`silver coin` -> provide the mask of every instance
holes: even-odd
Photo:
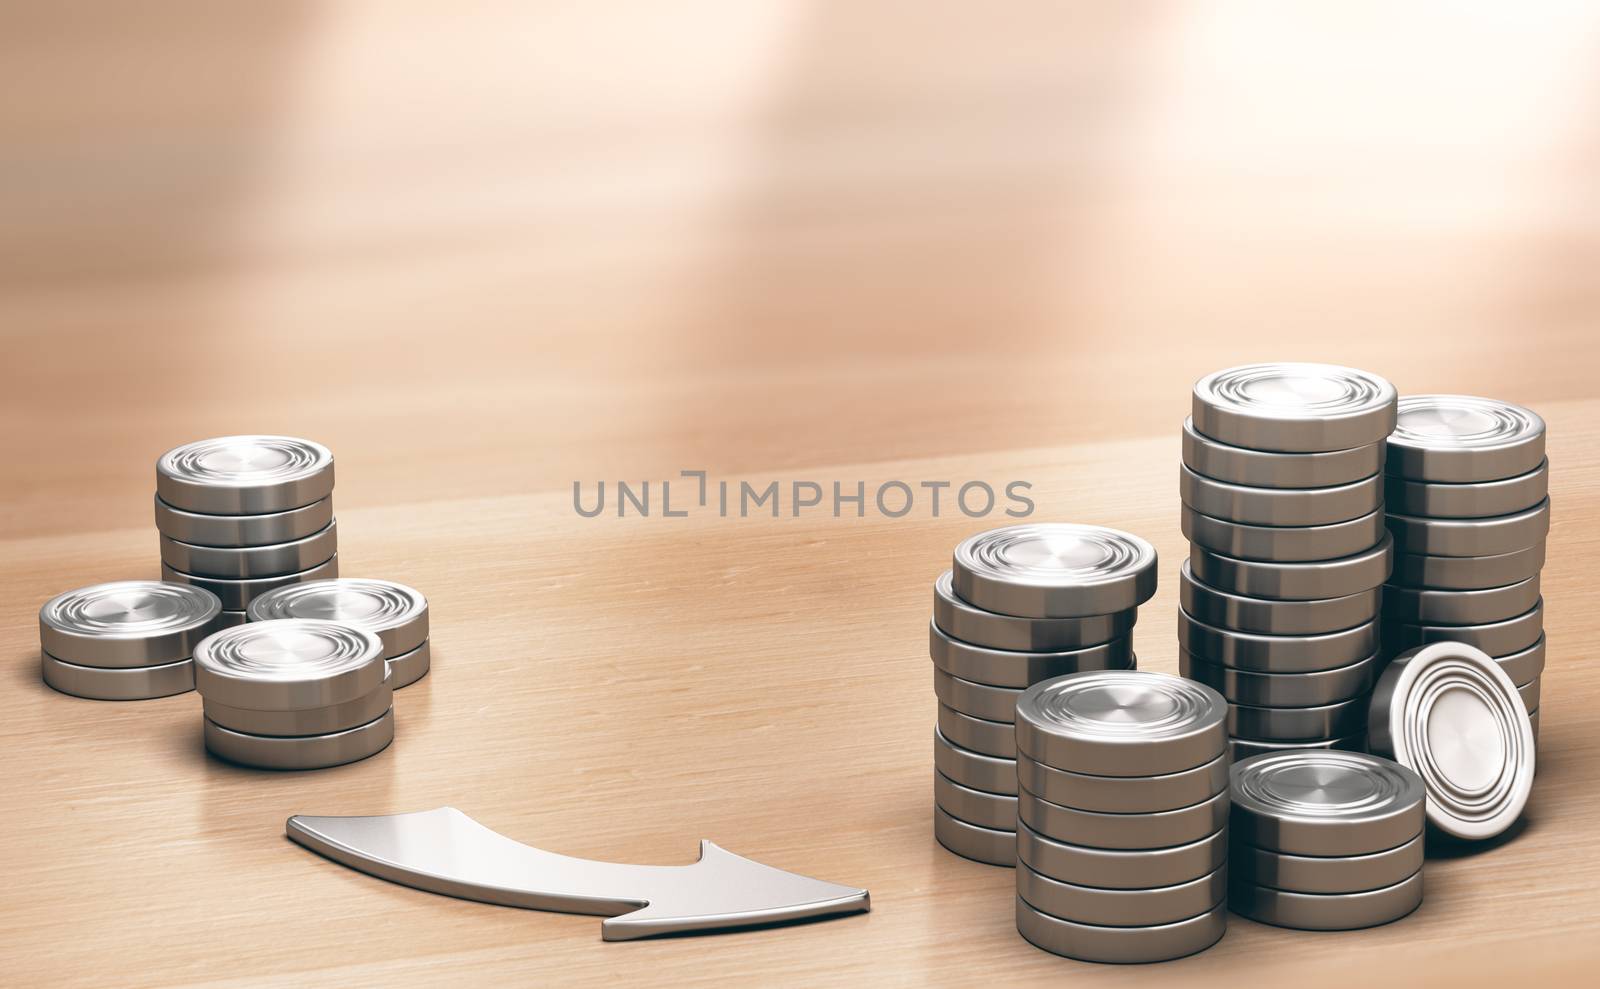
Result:
[[[1537,741],[1539,730],[1539,712],[1535,710],[1529,713],[1529,721],[1533,737]]]
[[[1017,760],[994,757],[968,750],[949,741],[936,726],[934,733],[934,764],[939,773],[964,786],[984,792],[1015,796],[1018,784]]]
[[[1526,408],[1497,400],[1455,395],[1418,395],[1401,398],[1394,431],[1387,439],[1386,473],[1433,482],[1469,483],[1516,476],[1534,470],[1545,457],[1545,424],[1539,416]]]
[[[1202,435],[1194,429],[1192,417],[1186,417],[1183,429],[1182,462],[1196,473],[1225,482],[1262,487],[1295,488],[1331,487],[1360,480],[1382,471],[1386,445],[1380,441],[1351,449],[1312,453],[1283,453],[1255,450],[1223,444]]]
[[[1490,588],[1508,585],[1538,574],[1545,562],[1545,544],[1542,540],[1536,545],[1516,552],[1482,557],[1452,557],[1403,554],[1395,554],[1392,583],[1402,586],[1462,590]]]
[[[1517,686],[1518,693],[1525,707],[1530,715],[1537,710],[1540,704],[1540,678],[1536,678],[1531,681]]]
[[[219,631],[224,628],[229,628],[243,624],[248,620],[246,611],[233,611],[225,610],[220,612]]]
[[[1326,750],[1272,752],[1234,764],[1229,775],[1233,803],[1229,825],[1232,842],[1295,855],[1332,856],[1365,855],[1398,847],[1423,832],[1425,785],[1416,773],[1385,758],[1362,753]]]
[[[201,440],[171,449],[157,458],[157,493],[164,502],[182,511],[219,515],[247,515],[276,513],[309,505],[330,495],[334,482],[333,454],[319,443],[292,437],[264,435],[237,435]]]
[[[1357,518],[1332,524],[1311,526],[1275,526],[1249,525],[1200,514],[1184,505],[1180,510],[1181,531],[1189,541],[1224,556],[1245,559],[1285,562],[1307,562],[1341,558],[1368,550],[1381,542],[1385,531],[1384,512],[1381,507]]]
[[[1546,498],[1548,493],[1548,470],[1547,461],[1528,473],[1498,480],[1472,483],[1442,483],[1417,481],[1391,475],[1387,476],[1385,488],[1385,503],[1388,511],[1403,515],[1450,518],[1476,518],[1515,514],[1534,507]]]
[[[388,673],[379,639],[370,631],[333,622],[306,620],[284,620],[265,622],[252,622],[216,633],[200,643],[194,655],[196,687],[206,700],[232,707],[255,710],[290,711],[323,708],[348,703],[379,689]]]
[[[1349,894],[1384,888],[1401,882],[1423,869],[1425,840],[1421,833],[1396,848],[1358,856],[1306,856],[1277,852],[1235,842],[1230,849],[1230,870],[1236,882],[1292,892],[1319,894]]]
[[[1131,777],[1096,776],[1057,769],[1023,756],[1016,760],[1013,770],[1013,783],[1049,802],[1086,811],[1119,814],[1151,813],[1178,809],[1201,803],[1227,788],[1228,759],[1225,753],[1209,762],[1188,770],[1155,776]]]
[[[1368,740],[1371,751],[1404,765],[1420,776],[1427,792],[1427,819],[1446,834],[1469,840],[1490,838],[1503,832],[1519,818],[1528,799],[1535,768],[1534,745],[1528,711],[1511,681],[1488,654],[1460,642],[1440,642],[1402,653],[1393,660],[1379,680],[1372,697]]]
[[[301,582],[284,586],[263,594],[251,602],[249,610],[252,621],[293,618],[335,621],[368,629],[378,635],[384,644],[385,656],[392,660],[417,648],[429,638],[429,611],[427,598],[411,587],[393,581],[364,578],[339,578]]]
[[[1228,793],[1224,791],[1192,806],[1169,811],[1125,814],[1109,814],[1078,810],[1045,801],[1021,788],[1017,797],[1018,819],[1039,834],[1063,843],[1110,849],[1143,849],[1169,847],[1199,840],[1228,825]]]
[[[1493,656],[1505,656],[1520,652],[1533,646],[1543,634],[1543,611],[1541,598],[1531,610],[1505,621],[1472,625],[1419,625],[1408,623],[1385,624],[1384,635],[1386,647],[1393,651],[1409,649],[1428,643],[1452,641],[1469,644]]]
[[[1223,629],[1201,623],[1180,609],[1178,616],[1178,640],[1180,648],[1202,661],[1235,668],[1266,673],[1308,673],[1345,667],[1359,662],[1379,650],[1380,630],[1376,620],[1337,632],[1303,636],[1268,635]]]
[[[1545,667],[1545,639],[1542,633],[1533,646],[1521,651],[1502,656],[1493,657],[1502,670],[1514,684],[1524,684],[1540,677]]]
[[[387,660],[394,679],[393,687],[397,690],[416,682],[428,673],[431,665],[431,651],[429,641],[425,640],[413,650]]]
[[[1078,923],[1115,927],[1145,927],[1175,923],[1209,911],[1227,898],[1228,870],[1226,865],[1207,875],[1176,886],[1145,890],[1114,890],[1065,883],[1036,872],[1019,862],[1017,866],[1017,895],[1035,909],[1050,916]]]
[[[1312,741],[1345,737],[1362,731],[1367,719],[1366,696],[1355,699],[1317,706],[1282,708],[1229,704],[1228,729],[1230,736],[1263,741]]]
[[[1200,623],[1224,629],[1278,635],[1314,635],[1335,632],[1365,624],[1377,616],[1383,590],[1378,587],[1337,598],[1303,601],[1286,601],[1229,594],[1194,580],[1187,560],[1180,569],[1179,596],[1181,609]]]
[[[284,770],[308,770],[332,767],[365,759],[380,752],[392,743],[394,732],[394,717],[392,708],[374,721],[342,732],[304,737],[271,737],[232,731],[203,718],[205,746],[212,754],[232,762],[257,768]]]
[[[96,584],[55,595],[38,611],[41,651],[73,665],[109,668],[127,668],[163,665],[191,658],[196,645],[220,626],[221,601],[206,590],[147,580],[134,580]]]
[[[1180,464],[1180,498],[1182,503],[1200,514],[1243,524],[1262,526],[1323,526],[1369,515],[1383,506],[1383,484],[1381,475],[1330,488],[1294,489],[1234,485],[1204,477]]]
[[[1129,609],[1106,615],[1064,619],[1035,619],[996,614],[976,608],[962,600],[954,593],[952,571],[946,571],[935,581],[934,624],[953,639],[986,648],[1025,652],[1054,652],[1080,649],[1128,637],[1137,619],[1137,609]]]
[[[206,718],[224,728],[243,733],[280,737],[294,737],[329,734],[355,728],[381,717],[392,705],[392,672],[376,690],[348,702],[321,708],[285,711],[263,711],[224,705],[213,700],[203,699],[203,710]]]
[[[192,575],[238,579],[279,576],[303,571],[331,559],[337,550],[337,524],[336,520],[317,533],[297,541],[266,546],[238,548],[201,546],[180,542],[163,535],[160,539],[160,553],[163,563],[172,568]]]
[[[1179,958],[1205,950],[1221,939],[1226,932],[1228,906],[1224,903],[1196,917],[1168,925],[1136,927],[1117,927],[1080,924],[1053,917],[1032,908],[1019,896],[1016,902],[1017,931],[1028,942],[1049,953],[1084,961],[1107,963],[1151,963]]]
[[[1225,701],[1213,690],[1185,679],[1165,674],[1134,671],[1098,671],[1055,678],[1029,687],[1018,701],[1016,712],[1016,742],[1019,749],[1037,761],[1053,767],[1102,776],[1150,776],[1179,772],[1210,762],[1226,748]]]
[[[1051,677],[1090,670],[1131,668],[1136,662],[1129,637],[1077,650],[1057,652],[1018,652],[984,648],[956,640],[946,634],[934,623],[930,622],[930,657],[937,668],[962,679],[994,686],[1022,688]]]
[[[1543,542],[1550,528],[1550,502],[1547,498],[1534,507],[1515,514],[1485,518],[1461,519],[1429,518],[1388,513],[1385,523],[1394,539],[1397,552],[1417,555],[1463,557],[1491,556],[1515,552]]]
[[[1420,870],[1400,883],[1380,889],[1348,894],[1318,894],[1291,892],[1257,886],[1236,878],[1230,885],[1229,909],[1252,920],[1276,926],[1304,930],[1352,930],[1382,925],[1407,916],[1421,904],[1423,895],[1423,878]]]
[[[137,700],[158,698],[187,692],[194,688],[193,663],[188,659],[162,665],[128,668],[108,668],[81,666],[64,662],[46,653],[41,653],[41,669],[43,681],[58,692],[82,698],[98,700]]]
[[[936,667],[933,671],[935,693],[941,703],[964,714],[990,721],[1012,723],[1014,719],[1016,702],[1022,691],[1017,688],[993,687],[953,677]]]
[[[1315,672],[1267,673],[1236,669],[1197,660],[1186,651],[1180,650],[1180,673],[1218,690],[1230,702],[1262,707],[1314,707],[1352,699],[1365,694],[1370,690],[1380,669],[1379,656],[1376,652],[1365,659],[1351,665]]]
[[[212,515],[184,511],[169,505],[155,496],[155,520],[159,533],[178,541],[203,546],[226,547],[249,547],[291,542],[308,537],[327,527],[333,520],[331,496],[299,508],[268,514],[244,515]]]
[[[237,580],[193,575],[178,571],[163,563],[161,567],[162,580],[204,588],[217,596],[225,609],[243,612],[256,597],[276,588],[295,583],[338,577],[338,557],[336,555],[326,562],[301,572],[278,576]]]
[[[1305,363],[1263,363],[1224,369],[1200,379],[1193,388],[1192,425],[1199,434],[1232,446],[1279,452],[1316,452],[1349,450],[1384,440],[1395,427],[1397,400],[1395,388],[1383,378],[1360,370],[1332,365]]]
[[[1278,562],[1241,560],[1220,555],[1199,546],[1191,547],[1189,562],[1195,579],[1220,590],[1239,595],[1290,600],[1308,600],[1341,597],[1378,587],[1388,579],[1393,549],[1392,537],[1386,533],[1378,545],[1362,553],[1332,560],[1313,562]]]
[[[986,864],[1013,867],[1016,862],[1016,836],[1014,832],[980,827],[956,819],[935,805],[933,812],[935,838],[942,846],[959,856]]]
[[[1006,615],[1036,618],[1071,618],[1104,615],[1133,608],[1152,597],[1157,586],[1157,555],[1150,543],[1136,536],[1106,527],[1058,523],[1031,523],[987,531],[964,540],[954,551],[952,575],[954,593],[977,608]]]
[[[1504,587],[1474,590],[1444,590],[1409,588],[1385,585],[1383,613],[1387,621],[1429,625],[1457,625],[1482,624],[1508,620],[1529,611],[1540,600],[1540,577],[1536,575]]]
[[[990,721],[972,717],[941,704],[938,708],[937,723],[938,730],[949,740],[965,749],[987,755],[1014,760],[1017,755],[1014,724]]]
[[[1063,882],[1108,889],[1147,889],[1171,886],[1191,881],[1215,871],[1228,861],[1229,833],[1223,829],[1192,843],[1155,849],[1124,850],[1098,849],[1059,842],[1044,836],[1020,822],[1016,834],[1017,858],[1038,873]]]
[[[994,794],[963,786],[935,771],[934,789],[936,805],[957,819],[973,825],[996,830],[1015,831],[1017,816],[1017,796]]]
[[[1341,738],[1292,742],[1277,742],[1235,738],[1230,740],[1229,746],[1230,760],[1236,763],[1257,755],[1285,751],[1303,751],[1315,749],[1350,751],[1364,751],[1366,744],[1365,731]]]

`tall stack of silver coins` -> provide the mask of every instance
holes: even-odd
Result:
[[[1472,644],[1495,659],[1519,690],[1536,732],[1541,676],[1545,660],[1540,574],[1550,522],[1544,421],[1532,411],[1503,401],[1459,395],[1420,395],[1400,399],[1397,425],[1386,446],[1387,524],[1395,542],[1395,568],[1384,594],[1385,650],[1390,655],[1427,642],[1456,641]]]
[[[1194,953],[1214,944],[1226,931],[1228,885],[1229,803],[1226,701],[1208,686],[1169,675],[1134,671],[1101,671],[1058,677],[1030,687],[1019,700],[1016,715],[1019,791],[1016,921],[1020,935],[1043,950],[1081,960],[1124,963],[1161,961]]]
[[[58,595],[45,604],[39,614],[43,682],[63,693],[96,700],[130,700],[149,699],[184,693],[194,688],[192,653],[204,638],[222,627],[221,603],[214,594],[201,588],[147,580],[130,580],[93,585]]]
[[[169,450],[158,459],[155,517],[160,536],[161,578],[205,588],[222,600],[224,625],[241,624],[252,598],[270,589],[301,581],[337,577],[337,532],[330,499],[334,483],[334,458],[327,448],[312,441],[283,436],[245,435],[202,440]]]
[[[954,551],[952,569],[935,580],[930,650],[939,705],[934,740],[934,828],[937,841],[960,856],[995,865],[1015,865],[1018,779],[1015,712],[1022,690],[1044,679],[1079,671],[1132,669],[1136,663],[1131,637],[1138,606],[1155,594],[1158,557],[1149,542],[1127,533],[1095,526],[1064,524],[1026,524],[987,531],[963,541]]]
[[[223,759],[251,767],[286,770],[318,769],[353,762],[375,754],[391,744],[395,727],[392,705],[393,682],[380,637],[375,632],[336,622],[296,619],[253,622],[225,629],[201,641],[193,656],[195,684],[204,701],[203,732],[206,749]]]
[[[1388,381],[1364,371],[1323,364],[1277,363],[1240,366],[1210,374],[1194,385],[1191,417],[1184,426],[1180,487],[1182,531],[1191,544],[1190,558],[1180,572],[1179,664],[1183,674],[1218,689],[1228,701],[1232,758],[1289,748],[1362,749],[1370,691],[1379,671],[1381,588],[1391,570],[1392,542],[1384,527],[1384,441],[1396,422],[1396,391]]]
[[[1230,773],[1232,802],[1229,905],[1235,913],[1264,923],[1306,930],[1345,930],[1375,926],[1405,917],[1422,903],[1423,891],[1425,785],[1415,772],[1387,759],[1355,752],[1307,750],[1259,755],[1234,765]]]
[[[366,629],[378,635],[384,646],[384,657],[390,669],[393,689],[399,689],[419,680],[430,668],[428,600],[416,589],[392,581],[360,578],[336,578],[293,584],[271,590],[252,601],[246,614],[251,622],[290,619],[307,619],[333,621]]]

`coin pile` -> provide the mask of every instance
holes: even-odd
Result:
[[[203,699],[203,737],[208,751],[227,760],[252,767],[287,770],[317,769],[356,761],[373,755],[388,746],[394,737],[393,682],[378,633],[332,621],[289,619],[246,623],[219,631],[199,643],[193,657],[195,686]]]
[[[203,587],[221,599],[226,624],[241,624],[252,598],[273,588],[306,580],[337,577],[337,532],[332,510],[334,464],[331,451],[316,442],[284,436],[246,435],[200,440],[168,451],[158,459],[155,517],[159,532],[163,579]]]
[[[1185,423],[1180,483],[1182,531],[1192,546],[1181,572],[1178,629],[1181,672],[1220,691],[1229,703],[1228,728],[1233,759],[1284,749],[1362,749],[1370,690],[1379,670],[1381,588],[1391,569],[1392,541],[1385,529],[1383,468],[1386,438],[1396,421],[1396,391],[1388,381],[1367,372],[1324,364],[1272,363],[1234,367],[1203,377],[1193,388],[1192,415]]]
[[[1382,925],[1408,915],[1421,904],[1423,894],[1424,784],[1415,772],[1386,758],[1354,752],[1307,750],[1263,754],[1232,765],[1230,776],[1232,802],[1229,905],[1234,912],[1266,924],[1308,930],[1345,930]]]
[[[1104,962],[1155,962],[1195,953],[1218,941],[1226,931],[1229,803],[1226,701],[1208,686],[1169,675],[1134,671],[1098,671],[1058,677],[1029,687],[1016,704],[1018,793],[1016,921],[1020,935],[1043,950],[1082,960]]]
[[[1401,398],[1397,424],[1386,445],[1387,524],[1395,542],[1395,569],[1384,593],[1384,638],[1389,655],[1425,643],[1448,640],[1470,643],[1495,658],[1517,687],[1537,729],[1541,676],[1545,660],[1540,574],[1550,522],[1544,421],[1530,409],[1497,400],[1457,395],[1426,395]]]
[[[287,619],[311,619],[332,621],[364,628],[379,635],[395,689],[410,685],[426,674],[430,667],[428,601],[421,593],[405,585],[385,580],[358,578],[335,578],[288,585],[266,592],[251,602],[246,613],[252,622]]]
[[[939,707],[934,738],[935,836],[940,843],[958,855],[1006,867],[1015,864],[1018,779],[1014,722],[1018,698],[1032,683],[1081,670],[1132,669],[1137,661],[1130,642],[1138,606],[1155,594],[1158,562],[1154,548],[1143,539],[1114,529],[1074,524],[1027,524],[987,531],[965,540],[954,551],[952,569],[935,580],[930,648]]]
[[[201,640],[222,627],[221,603],[214,594],[201,588],[149,580],[133,580],[98,584],[63,593],[49,600],[39,612],[42,675],[45,683],[64,694],[99,700],[132,700],[162,697],[193,690],[195,684],[192,657]]]

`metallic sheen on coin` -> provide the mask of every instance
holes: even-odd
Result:
[[[1239,596],[1218,590],[1194,580],[1187,559],[1180,569],[1179,596],[1180,608],[1198,622],[1218,628],[1275,635],[1314,635],[1339,631],[1367,623],[1377,616],[1383,589],[1376,587],[1339,598],[1304,601],[1287,601]]]
[[[159,538],[162,563],[176,570],[193,575],[237,579],[278,576],[303,571],[332,559],[337,550],[337,524],[335,520],[318,532],[296,541],[265,546],[243,547],[209,547],[181,542],[164,535]]]
[[[1370,514],[1383,506],[1383,488],[1381,475],[1329,488],[1300,489],[1257,487],[1229,484],[1204,477],[1180,464],[1179,490],[1182,503],[1200,514],[1247,525],[1268,526],[1323,526],[1353,519]]]
[[[1152,545],[1137,536],[1105,527],[1059,523],[1033,523],[986,531],[961,542],[954,551],[952,577],[955,594],[977,608],[1007,615],[1036,618],[1069,618],[1111,614],[1135,607],[1154,595],[1157,582],[1157,555]]]
[[[936,727],[934,733],[934,764],[939,773],[964,786],[986,792],[1015,796],[1018,785],[1018,774],[1016,760],[989,756],[963,748],[948,740]]]
[[[1216,554],[1199,546],[1192,546],[1189,560],[1193,576],[1198,580],[1221,591],[1244,596],[1293,600],[1310,600],[1347,596],[1379,586],[1389,578],[1393,540],[1387,533],[1378,545],[1365,552],[1337,559],[1317,562],[1276,562],[1241,560]]]
[[[1128,637],[1137,619],[1136,608],[1110,614],[1068,619],[1037,619],[1003,615],[976,608],[959,598],[954,592],[951,571],[946,571],[935,581],[934,624],[952,639],[991,649],[1025,652],[1056,652],[1080,649]]]
[[[1229,483],[1262,487],[1299,488],[1331,487],[1360,480],[1382,472],[1386,445],[1380,441],[1351,449],[1312,453],[1284,453],[1255,450],[1223,444],[1202,435],[1194,429],[1192,417],[1184,421],[1182,457],[1183,463],[1198,474]]]
[[[1395,428],[1387,440],[1386,473],[1432,482],[1469,483],[1512,477],[1534,470],[1545,458],[1545,423],[1529,409],[1498,400],[1456,395],[1414,395],[1401,398]]]
[[[212,700],[203,700],[204,717],[220,726],[238,732],[279,737],[294,737],[330,734],[355,728],[381,717],[392,705],[392,674],[386,677],[378,689],[348,702],[327,707],[286,711],[266,711],[228,706]]]
[[[1234,764],[1230,772],[1232,801],[1230,829],[1232,842],[1296,855],[1325,856],[1365,855],[1401,846],[1423,831],[1425,786],[1416,773],[1389,760],[1362,753],[1325,750],[1272,752]]]
[[[1542,633],[1537,642],[1528,649],[1502,656],[1493,657],[1501,669],[1514,684],[1524,684],[1540,677],[1545,667],[1545,639]]]
[[[1013,867],[1016,861],[1016,834],[1011,831],[985,828],[956,819],[936,805],[933,810],[935,836],[937,841],[948,850],[959,856],[986,864]]]
[[[1229,793],[1223,791],[1195,805],[1168,811],[1127,814],[1112,814],[1084,811],[1044,801],[1024,789],[1020,790],[1017,799],[1018,818],[1036,833],[1063,843],[1105,849],[1149,849],[1191,843],[1216,832],[1228,824]]]
[[[1544,541],[1550,526],[1550,500],[1546,498],[1535,506],[1515,514],[1485,518],[1431,518],[1388,513],[1386,524],[1394,538],[1396,551],[1405,554],[1458,557],[1476,557],[1500,555],[1526,549]]]
[[[1219,941],[1227,931],[1227,908],[1226,902],[1199,916],[1168,925],[1123,927],[1079,924],[1050,916],[1035,909],[1018,896],[1016,902],[1017,929],[1024,939],[1047,952],[1084,961],[1108,963],[1143,963],[1171,960],[1202,951]]]
[[[936,624],[930,622],[930,656],[935,666],[951,675],[973,682],[1005,687],[1022,688],[1051,677],[1090,670],[1131,668],[1136,662],[1130,639],[1126,637],[1076,650],[1057,652],[1019,652],[985,648],[958,641],[945,634]]]
[[[965,749],[987,755],[1008,759],[1016,759],[1015,727],[1011,723],[989,721],[965,715],[941,703],[938,708],[937,719],[937,728],[947,739]]]
[[[416,682],[428,673],[431,665],[431,651],[430,642],[426,640],[408,652],[387,659],[394,680],[393,688],[397,690]]]
[[[1204,802],[1228,787],[1228,758],[1223,754],[1204,764],[1181,772],[1152,776],[1122,777],[1099,776],[1057,769],[1022,756],[1012,766],[1012,783],[1052,803],[1087,811],[1114,814],[1137,814],[1175,810]]]
[[[150,699],[179,694],[192,690],[194,686],[192,661],[187,659],[162,665],[128,668],[105,668],[81,666],[64,662],[46,653],[41,653],[41,668],[43,681],[58,692],[86,699],[119,701]]]
[[[1175,923],[1212,909],[1227,897],[1228,871],[1225,865],[1208,875],[1174,886],[1145,890],[1113,890],[1066,883],[1040,874],[1019,861],[1016,876],[1018,897],[1044,914],[1078,923],[1120,927],[1143,927]]]
[[[182,511],[167,504],[158,496],[154,498],[156,526],[160,533],[175,540],[196,545],[222,547],[250,547],[290,542],[308,537],[325,528],[334,520],[331,496],[303,507],[276,513],[251,515],[212,515]]]
[[[219,627],[222,604],[215,595],[203,589],[147,580],[129,580],[92,585],[60,594],[46,602],[38,612],[41,650],[63,662],[81,666],[108,668],[129,668],[162,665],[190,659],[197,644]]]
[[[1540,577],[1536,575],[1516,583],[1496,588],[1474,590],[1443,590],[1412,588],[1385,585],[1383,613],[1387,621],[1427,625],[1454,625],[1485,624],[1508,620],[1529,611],[1540,599]]]
[[[1193,385],[1192,427],[1203,436],[1235,447],[1282,452],[1317,452],[1350,450],[1384,440],[1395,427],[1397,400],[1395,388],[1381,377],[1355,369],[1333,365],[1306,363],[1262,363],[1229,368],[1206,376]]]
[[[1226,748],[1226,703],[1214,690],[1188,680],[1166,674],[1132,671],[1097,671],[1056,678],[1029,687],[1017,703],[1016,745],[1032,758],[1052,767],[1105,776],[1146,776],[1180,772],[1211,761]]]
[[[331,560],[301,572],[278,576],[236,580],[192,575],[175,570],[163,562],[161,569],[163,581],[187,584],[206,589],[217,596],[226,610],[243,612],[256,597],[278,587],[300,582],[338,577],[338,558],[336,554]]]
[[[1362,696],[1351,700],[1318,706],[1283,708],[1230,704],[1227,723],[1230,736],[1253,740],[1276,741],[1314,741],[1338,738],[1360,733],[1367,720],[1366,697]]]
[[[1224,864],[1228,857],[1228,832],[1224,829],[1192,843],[1155,849],[1124,850],[1098,849],[1064,843],[1039,834],[1024,823],[1019,823],[1016,835],[1017,857],[1035,871],[1059,881],[1110,889],[1144,889],[1164,887],[1187,882],[1213,872]]]
[[[252,622],[216,633],[200,643],[194,655],[196,687],[205,699],[231,707],[259,710],[286,711],[321,708],[347,703],[379,689],[387,674],[380,639],[370,631],[333,622],[309,620]]]
[[[1018,688],[994,687],[953,677],[936,667],[933,669],[935,694],[941,703],[962,713],[989,721],[1013,723],[1016,702],[1022,691]]]
[[[1505,621],[1472,625],[1419,625],[1407,623],[1384,624],[1385,646],[1394,651],[1408,649],[1428,643],[1452,641],[1469,644],[1494,657],[1510,655],[1532,647],[1543,634],[1543,608],[1541,599],[1531,610]]]
[[[1233,631],[1202,624],[1180,609],[1178,616],[1178,642],[1181,649],[1208,663],[1266,673],[1308,673],[1345,667],[1363,660],[1378,650],[1380,642],[1378,622],[1373,621],[1337,632],[1300,636],[1271,635]]]
[[[1391,475],[1386,478],[1385,503],[1388,510],[1402,515],[1452,518],[1475,518],[1515,514],[1534,507],[1546,498],[1548,493],[1548,461],[1528,473],[1498,480],[1470,483],[1443,483],[1416,481]]]
[[[1235,764],[1253,756],[1286,751],[1305,751],[1314,749],[1350,751],[1365,751],[1366,737],[1364,729],[1361,733],[1339,738],[1309,741],[1281,742],[1234,738],[1229,743],[1230,760]]]
[[[934,789],[936,805],[957,819],[980,827],[1015,832],[1017,818],[1017,797],[1012,795],[994,794],[963,786],[936,771]]]
[[[203,734],[206,747],[213,754],[232,762],[257,768],[284,770],[307,770],[331,767],[365,759],[380,752],[393,741],[394,718],[392,708],[374,721],[342,732],[306,737],[270,737],[232,731],[203,718]]]
[[[1420,834],[1396,848],[1358,856],[1304,856],[1272,851],[1236,842],[1230,850],[1230,867],[1235,880],[1241,883],[1294,892],[1320,894],[1347,894],[1379,889],[1402,882],[1423,868],[1426,838]]]
[[[157,493],[162,500],[178,510],[213,515],[247,515],[275,513],[307,506],[330,495],[334,482],[333,454],[319,443],[291,437],[264,435],[240,435],[201,440],[166,451],[157,461]]]
[[[249,612],[252,621],[291,618],[328,620],[365,628],[377,634],[383,642],[386,658],[391,660],[422,645],[429,638],[429,611],[427,598],[411,587],[393,581],[365,578],[339,578],[301,582],[280,587],[259,596],[250,603]]]
[[[1334,559],[1360,553],[1374,547],[1382,540],[1385,530],[1385,516],[1382,508],[1343,522],[1312,526],[1271,526],[1243,524],[1198,513],[1184,505],[1180,510],[1180,525],[1184,536],[1192,542],[1221,555],[1241,559],[1287,562],[1304,562]]]
[[[1538,574],[1545,561],[1545,543],[1542,539],[1537,545],[1515,552],[1483,557],[1451,557],[1408,554],[1395,554],[1391,580],[1395,585],[1460,590],[1492,588],[1512,584]]]
[[[1262,923],[1302,930],[1351,930],[1376,926],[1397,920],[1411,913],[1421,904],[1423,896],[1423,874],[1419,871],[1398,884],[1380,889],[1348,894],[1313,894],[1289,892],[1252,885],[1240,879],[1232,880],[1228,906],[1236,913]]]
[[[1212,687],[1233,703],[1267,707],[1310,707],[1331,704],[1355,698],[1369,691],[1380,669],[1378,653],[1350,665],[1317,672],[1266,673],[1236,669],[1196,659],[1186,651],[1180,650],[1180,670],[1183,675]]]

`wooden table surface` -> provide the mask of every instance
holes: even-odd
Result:
[[[1392,4],[1086,4],[933,9],[918,3],[511,5],[302,3],[15,9],[0,38],[0,332],[0,464],[0,744],[6,839],[0,843],[0,970],[12,985],[808,984],[1154,982],[1505,984],[1593,976],[1600,900],[1596,559],[1600,557],[1600,181],[1600,15],[1581,4],[1429,11]],[[1165,967],[1101,968],[1050,957],[1018,939],[1011,920],[1012,874],[945,854],[930,836],[932,695],[925,645],[931,583],[961,537],[993,523],[919,501],[907,516],[579,517],[571,491],[707,471],[714,482],[1029,481],[1038,519],[1107,523],[1144,535],[1160,549],[1162,586],[1135,630],[1142,668],[1175,671],[1178,433],[1195,377],[1256,358],[1340,361],[1387,375],[1402,392],[1461,391],[1526,402],[1548,419],[1554,517],[1544,582],[1548,643],[1538,781],[1522,832],[1494,847],[1430,858],[1422,910],[1387,928],[1326,936],[1233,922],[1215,949]],[[170,445],[245,430],[310,435],[336,451],[342,572],[404,580],[431,598],[434,672],[396,697],[397,742],[375,759],[325,772],[276,774],[234,768],[204,755],[198,696],[104,704],[55,694],[39,682],[35,611],[55,592],[107,579],[157,576],[152,461]],[[597,919],[496,908],[404,889],[327,863],[282,838],[286,815],[395,813],[445,805],[555,852],[620,861],[685,863],[703,837],[768,864],[872,890],[870,915],[707,938],[602,944]]]

